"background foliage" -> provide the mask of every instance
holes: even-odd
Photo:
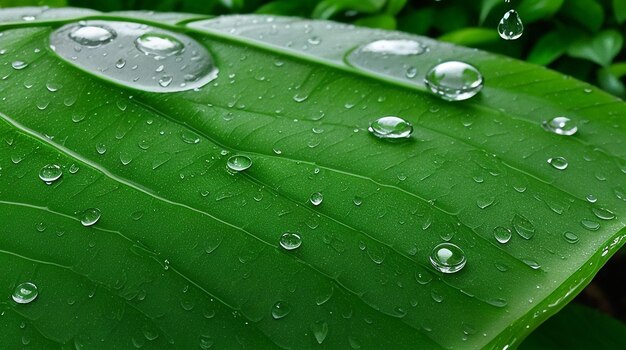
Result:
[[[549,67],[598,86],[607,91],[622,98],[626,98],[626,54],[623,49],[626,15],[626,0],[511,0],[508,4],[503,0],[295,0],[79,0],[0,0],[0,6],[40,5],[61,6],[66,5],[92,8],[103,11],[134,10],[176,11],[214,15],[229,13],[259,13],[329,19],[370,27],[399,30],[499,53]],[[525,24],[525,33],[519,40],[508,42],[500,39],[495,29],[503,13],[512,8],[516,8]]]

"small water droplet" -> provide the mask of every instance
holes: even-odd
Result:
[[[427,51],[427,47],[416,41],[405,39],[398,39],[396,40],[378,40],[370,43],[362,47],[359,51],[387,55],[407,56],[412,55],[419,55]]]
[[[16,286],[12,295],[12,299],[19,304],[27,304],[33,301],[37,298],[38,294],[38,289],[36,285],[30,282],[25,282]]]
[[[102,155],[106,153],[107,150],[106,145],[105,145],[102,143],[98,143],[96,146],[96,150],[98,154]]]
[[[59,179],[62,175],[62,170],[60,166],[56,164],[49,164],[42,167],[42,168],[39,173],[39,178],[43,181],[48,185],[52,184],[55,181]]]
[[[547,162],[554,168],[560,170],[564,170],[568,167],[568,163],[566,159],[562,157],[556,157],[552,158],[549,158]]]
[[[454,244],[448,242],[437,245],[430,254],[430,261],[434,268],[443,273],[454,273],[460,271],[466,264],[467,260],[463,250]]]
[[[586,229],[592,231],[596,231],[600,228],[600,224],[599,223],[592,220],[587,219],[583,219],[582,221],[581,219],[581,225]]]
[[[291,309],[288,303],[283,301],[278,301],[273,305],[271,313],[273,318],[277,320],[281,319],[288,315],[291,311]]]
[[[597,201],[597,197],[595,196],[596,195],[590,194],[586,196],[586,200],[590,203],[595,203]]]
[[[281,247],[285,249],[286,250],[294,250],[300,247],[302,243],[302,239],[298,233],[290,232],[286,232],[281,235],[279,242]]]
[[[481,196],[477,199],[476,203],[477,205],[480,209],[484,209],[490,206],[494,203],[495,199],[495,197],[491,196]]]
[[[560,117],[556,117],[548,121],[543,121],[542,124],[543,128],[548,131],[559,135],[570,136],[575,134],[578,130],[577,125],[570,119],[561,115]]]
[[[101,212],[99,209],[95,208],[89,208],[82,212],[80,216],[80,221],[82,225],[86,227],[91,226],[98,222],[101,216]]]
[[[158,82],[161,87],[167,87],[171,84],[173,80],[173,76],[169,75],[163,75],[159,80]]]
[[[426,75],[424,82],[429,90],[434,94],[447,101],[459,101],[468,99],[476,95],[483,88],[483,78],[481,73],[475,67],[464,62],[456,61],[448,61],[439,64],[430,69]]]
[[[135,42],[137,49],[147,55],[152,55],[156,59],[160,59],[181,53],[184,48],[184,44],[172,36],[164,34],[147,33],[138,37]]]
[[[513,218],[511,222],[514,230],[523,238],[527,240],[531,239],[535,233],[535,228],[533,224],[529,220],[524,217],[520,215],[516,214]]]
[[[501,38],[507,40],[513,40],[517,39],[523,35],[524,27],[522,21],[517,11],[513,10],[509,10],[504,14],[497,27],[497,30]]]
[[[534,270],[540,269],[541,267],[541,265],[539,263],[532,259],[527,258],[521,260],[527,265]]]
[[[227,167],[231,170],[236,172],[240,172],[245,170],[251,167],[252,163],[252,159],[247,156],[243,155],[235,155],[228,158],[227,163]]]
[[[603,208],[596,207],[592,207],[592,211],[596,217],[602,220],[611,220],[616,218],[615,214],[611,211],[607,209]]]
[[[413,132],[413,128],[412,124],[408,122],[401,118],[394,116],[387,116],[378,119],[371,123],[368,129],[371,134],[379,138],[391,139],[406,138],[410,137],[411,133]]]
[[[363,200],[361,197],[357,196],[355,196],[353,200],[354,205],[359,206],[362,204]]]
[[[321,204],[323,200],[323,194],[320,192],[314,192],[310,197],[310,202],[315,206],[317,206]]]
[[[25,68],[29,65],[26,62],[17,60],[18,61],[13,61],[11,64],[12,68],[16,70],[20,70]]]
[[[567,231],[568,232],[564,232],[563,236],[566,241],[571,244],[574,244],[578,242],[579,241],[579,237],[575,234],[571,232]]]
[[[183,131],[181,134],[181,138],[183,141],[184,142],[190,144],[196,144],[200,142],[200,137],[196,134],[190,131]]]
[[[494,236],[497,241],[502,244],[504,244],[508,243],[512,236],[512,235],[511,231],[507,228],[500,226],[499,226],[494,229]]]
[[[32,21],[36,20],[36,16],[32,15],[24,15],[23,17],[22,15],[22,20],[25,21]]]
[[[115,31],[108,27],[100,25],[86,25],[75,27],[69,34],[70,38],[81,45],[91,47],[96,47],[107,43],[115,39],[116,35]]]
[[[325,322],[316,322],[311,325],[311,329],[316,340],[318,344],[322,344],[326,338],[329,330],[328,324]]]
[[[115,64],[116,68],[121,69],[126,65],[126,61],[122,58],[118,59]]]

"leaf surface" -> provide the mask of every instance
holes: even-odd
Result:
[[[148,92],[110,83],[58,57],[48,46],[49,35],[68,21],[16,23],[3,26],[0,46],[7,50],[0,58],[0,223],[0,262],[12,270],[0,276],[0,290],[4,291],[1,344],[19,344],[24,336],[51,349],[69,345],[92,347],[201,347],[364,348],[498,348],[515,344],[578,293],[623,242],[626,208],[626,105],[620,100],[541,67],[408,34],[360,28],[328,22],[264,16],[231,16],[177,25],[127,17],[127,21],[137,21],[192,37],[210,51],[220,72],[218,78],[200,89],[171,93]],[[436,62],[459,58],[480,68],[487,84],[473,100],[449,104],[427,93],[421,78]],[[360,56],[358,47],[379,39],[415,40],[429,49],[421,55],[375,58]],[[398,115],[413,123],[413,137],[402,142],[386,142],[367,133],[370,121],[385,115]],[[447,239],[464,249],[468,264],[457,274],[441,274],[429,264],[431,249]],[[578,123],[579,132],[570,138],[544,131],[541,122],[564,114]],[[39,287],[39,297],[30,304],[15,304],[10,297],[17,284],[29,280]],[[225,169],[229,156],[246,154],[254,162],[248,170],[234,174]],[[37,175],[46,164],[59,164],[63,177],[47,186]],[[279,246],[280,236],[287,231],[301,234],[302,246],[287,252]],[[81,212],[97,207],[103,215],[93,227],[80,225]],[[514,232],[508,244],[497,243],[493,230],[500,225]],[[546,162],[554,156],[568,159],[568,169],[558,171]],[[324,200],[317,207],[308,201],[313,193],[322,192]],[[91,18],[123,20],[122,15],[96,15]],[[24,69],[11,68],[15,60],[28,63]],[[563,237],[567,231],[578,237],[575,244]],[[112,48],[109,55],[123,55],[125,51]]]

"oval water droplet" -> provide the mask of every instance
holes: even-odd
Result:
[[[360,52],[381,54],[384,55],[410,56],[419,55],[427,51],[427,47],[417,41],[408,39],[397,39],[393,40],[380,40],[374,41],[365,45],[360,48]]]
[[[135,42],[137,49],[147,55],[150,55],[159,60],[169,56],[178,54],[182,52],[184,48],[184,45],[181,41],[174,37],[166,34],[156,33],[147,33],[138,37]]]
[[[184,142],[188,144],[198,144],[200,141],[200,137],[196,134],[190,131],[183,131],[181,134],[181,138],[183,141]]]
[[[563,157],[555,157],[548,159],[548,163],[554,168],[558,170],[565,170],[568,166],[568,161]]]
[[[438,245],[433,249],[430,255],[430,261],[433,267],[439,271],[445,273],[454,273],[460,271],[466,264],[467,260],[463,250],[454,244],[447,242]]]
[[[413,131],[413,125],[401,118],[394,116],[386,116],[378,119],[371,123],[368,129],[371,134],[379,138],[390,139],[409,138]]]
[[[153,92],[171,92],[197,89],[209,83],[217,77],[218,72],[213,59],[206,47],[187,35],[137,23],[101,20],[89,20],[78,23],[68,24],[54,31],[50,36],[50,46],[54,48],[54,52],[70,64],[105,79],[114,81],[130,88]]]
[[[616,215],[611,211],[607,209],[598,207],[592,207],[592,211],[596,217],[602,220],[610,220],[615,219]]]
[[[316,322],[311,325],[311,327],[314,337],[318,344],[322,344],[326,338],[328,334],[329,328],[327,323],[325,322]]]
[[[61,168],[59,165],[55,164],[50,164],[43,166],[39,173],[39,178],[43,181],[48,185],[52,184],[53,182],[57,180],[61,177],[63,173]]]
[[[592,231],[596,231],[600,228],[600,224],[599,223],[589,219],[585,219],[581,220],[581,225],[586,229]]]
[[[574,244],[578,242],[579,241],[579,237],[575,234],[571,232],[567,231],[568,232],[564,232],[563,236],[566,241],[571,244]]]
[[[26,62],[17,60],[18,61],[13,61],[11,64],[12,68],[16,70],[21,70],[27,67],[28,65]]]
[[[81,45],[91,47],[96,47],[107,43],[115,39],[116,35],[114,30],[104,25],[80,25],[74,27],[68,34],[72,40]]]
[[[22,304],[27,304],[33,301],[37,298],[38,294],[38,289],[36,285],[30,282],[25,282],[16,286],[12,295],[12,299],[17,303]]]
[[[500,226],[499,226],[494,229],[494,236],[497,241],[502,244],[505,244],[509,242],[512,236],[512,235],[511,231],[507,228]]]
[[[300,247],[302,243],[302,239],[298,233],[290,232],[286,232],[282,234],[280,238],[279,243],[282,248],[286,250],[294,250]]]
[[[227,167],[231,170],[236,172],[240,172],[246,170],[252,166],[252,160],[248,156],[242,155],[235,155],[228,158],[227,163]]]
[[[310,197],[310,203],[314,205],[315,206],[317,206],[321,204],[323,200],[323,194],[320,192],[314,192]]]
[[[483,78],[481,73],[473,66],[464,62],[458,61],[448,61],[439,64],[430,69],[426,75],[424,82],[428,89],[434,94],[447,101],[459,101],[468,99],[476,95],[483,88]]]
[[[511,222],[514,230],[523,238],[529,240],[534,236],[535,232],[535,228],[533,224],[529,220],[522,216],[516,214],[513,218]]]
[[[97,208],[89,208],[82,212],[80,217],[80,221],[82,225],[86,227],[91,226],[98,222],[101,216],[101,211]]]
[[[504,15],[500,21],[497,27],[498,32],[501,38],[507,40],[513,40],[517,39],[522,36],[524,29],[523,23],[517,11],[513,10],[508,10]]]
[[[542,122],[542,125],[544,129],[555,134],[561,135],[568,136],[574,135],[578,130],[577,125],[570,119],[561,115],[560,117],[556,117],[551,120]]]
[[[283,301],[278,301],[273,305],[271,313],[273,318],[277,320],[281,319],[288,315],[291,311],[291,309],[288,303]]]

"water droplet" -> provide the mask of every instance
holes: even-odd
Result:
[[[121,69],[126,65],[126,61],[122,58],[120,58],[115,64],[116,68]]]
[[[597,201],[597,197],[595,195],[591,194],[590,194],[586,196],[586,200],[591,203],[595,203]]]
[[[354,205],[359,206],[362,204],[363,200],[363,198],[358,196],[355,196],[353,199],[353,201]]]
[[[173,79],[174,78],[170,75],[163,75],[159,80],[159,82],[158,82],[161,87],[167,87],[172,83]]]
[[[560,170],[564,170],[568,167],[568,163],[566,159],[562,157],[555,157],[554,158],[550,158],[547,162],[553,167],[556,169]]]
[[[169,35],[163,34],[147,33],[138,37],[135,42],[137,49],[147,55],[152,55],[156,59],[161,59],[165,57],[178,54],[182,52],[184,48],[184,44],[174,37]]]
[[[574,122],[570,119],[566,117],[562,116],[560,117],[556,117],[548,121],[544,121],[542,124],[543,128],[548,131],[559,135],[570,136],[575,134],[578,130],[578,128]]]
[[[96,146],[96,150],[98,154],[102,155],[106,153],[107,150],[106,145],[102,144],[103,143],[98,143]]]
[[[581,219],[581,225],[586,229],[592,231],[596,231],[600,228],[600,224],[599,223],[592,220],[587,219],[583,219],[582,221]]]
[[[447,101],[459,101],[468,99],[476,95],[483,88],[483,78],[480,72],[475,67],[464,62],[456,61],[448,61],[439,64],[428,71],[424,81],[428,89],[434,94]]]
[[[513,40],[517,39],[522,36],[524,29],[522,21],[516,10],[510,10],[504,14],[497,27],[498,32],[501,38],[507,40]]]
[[[328,333],[329,328],[327,323],[325,322],[318,322],[320,321],[316,322],[311,325],[311,329],[316,340],[318,344],[322,344],[326,338]]]
[[[38,289],[36,285],[30,282],[25,282],[16,286],[12,295],[12,299],[17,303],[22,304],[27,304],[33,301],[37,298],[38,294]]]
[[[288,315],[291,311],[291,309],[288,303],[283,301],[278,301],[273,305],[271,313],[273,318],[277,320],[281,319]]]
[[[466,264],[467,260],[465,255],[461,248],[451,243],[447,242],[437,245],[432,251],[430,257],[430,261],[434,268],[443,273],[454,273],[460,271]]]
[[[611,211],[607,209],[603,208],[596,207],[592,207],[592,211],[596,217],[602,220],[611,220],[616,218],[615,214]]]
[[[577,243],[579,241],[579,237],[575,234],[571,232],[567,231],[568,232],[564,232],[563,236],[566,241],[571,244]]]
[[[508,243],[512,236],[511,231],[507,228],[500,226],[499,226],[494,229],[494,236],[497,241],[502,244],[504,244]]]
[[[401,118],[394,116],[387,116],[378,119],[371,123],[368,129],[371,134],[379,138],[391,139],[406,138],[410,137],[411,133],[413,132],[413,128],[412,124],[408,122]]]
[[[80,221],[82,225],[86,227],[91,226],[98,222],[101,216],[101,212],[99,209],[95,208],[89,208],[82,212],[80,217]]]
[[[181,138],[183,141],[184,142],[190,144],[196,144],[200,142],[200,137],[196,134],[190,131],[183,131],[181,134]]]
[[[229,169],[236,172],[240,172],[245,170],[251,167],[252,163],[252,159],[247,156],[243,155],[235,155],[230,157],[227,161],[227,165],[228,169]]]
[[[404,39],[398,39],[396,40],[378,40],[370,43],[360,48],[361,52],[375,53],[379,54],[388,55],[407,56],[412,55],[419,55],[427,51],[427,48],[417,41]]]
[[[18,70],[20,70],[25,68],[29,65],[26,62],[17,60],[18,61],[13,61],[11,65],[13,69]]]
[[[540,269],[541,267],[541,265],[539,263],[532,259],[527,258],[521,260],[527,265],[534,270]]]
[[[514,230],[523,238],[527,240],[531,239],[535,233],[535,228],[533,224],[529,220],[522,216],[516,214],[512,220],[512,225]]]
[[[76,42],[84,46],[92,47],[96,47],[107,43],[115,39],[116,35],[115,31],[107,26],[101,25],[86,25],[82,26],[77,26],[69,32],[69,37]]]
[[[279,242],[280,246],[286,250],[294,250],[300,247],[302,243],[302,239],[298,233],[290,232],[286,232],[281,235]]]
[[[476,203],[479,208],[484,209],[490,206],[494,203],[495,199],[495,197],[491,196],[481,196],[477,199]]]
[[[49,164],[45,166],[40,170],[39,174],[39,178],[43,181],[48,185],[52,184],[55,181],[59,179],[62,175],[62,170],[60,166],[56,164]]]
[[[315,206],[317,206],[321,204],[323,200],[323,194],[319,192],[314,192],[310,197],[310,202]]]

